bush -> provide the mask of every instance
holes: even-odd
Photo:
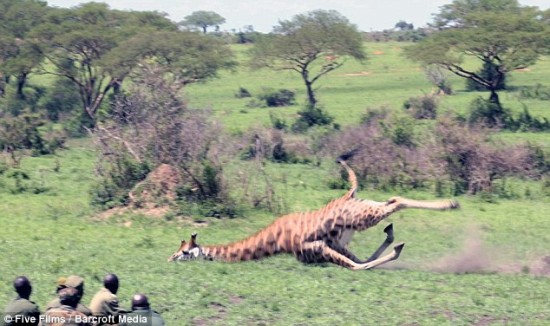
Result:
[[[534,131],[532,132],[541,131],[546,131],[550,130],[550,121],[545,117],[538,119],[532,116],[528,110],[528,108],[524,105],[523,113],[522,111],[516,119],[510,119],[506,127],[508,129],[520,131]]]
[[[82,105],[78,90],[71,81],[66,78],[57,78],[52,86],[48,88],[43,98],[41,98],[39,105],[45,109],[48,119],[56,122],[62,119],[64,116],[74,114],[74,112],[80,109]]]
[[[404,102],[404,106],[405,110],[411,114],[415,119],[435,119],[437,115],[437,109],[438,105],[437,100],[434,96],[428,95],[423,95],[425,96],[411,97]]]
[[[268,107],[276,107],[287,106],[295,104],[295,93],[287,89],[273,90],[267,89],[269,90],[265,90],[262,94],[258,96],[259,99],[265,102]]]
[[[438,91],[438,94],[443,94],[450,95],[453,93],[451,84],[449,78],[449,72],[436,65],[430,65],[425,68],[425,73],[427,78],[433,85],[437,87]]]
[[[22,150],[30,150],[32,155],[36,156],[49,154],[53,154],[58,149],[63,147],[65,139],[63,134],[55,131],[38,129],[44,125],[46,121],[37,114],[23,112],[19,115],[14,117],[10,114],[3,115],[0,120],[0,147],[12,155],[15,164],[19,163],[15,153]]]
[[[318,106],[307,105],[304,109],[298,112],[299,117],[292,126],[292,130],[296,132],[304,132],[309,128],[317,125],[318,126],[328,125],[331,124],[334,118],[331,116],[320,107]]]
[[[251,94],[246,88],[240,87],[238,91],[235,93],[235,97],[238,98],[248,98],[252,96]]]
[[[515,131],[545,131],[550,130],[550,121],[544,117],[539,119],[531,115],[527,107],[524,105],[523,111],[515,119],[511,114],[509,110],[500,108],[498,105],[490,101],[480,98],[478,98],[472,102],[470,109],[470,114],[467,120],[472,124],[482,124],[488,127],[497,127]]]
[[[550,87],[542,85],[543,84],[538,83],[537,85],[528,87],[524,87],[520,88],[519,93],[520,98],[538,99],[541,100],[550,100]]]
[[[344,153],[354,149],[359,148],[358,152],[351,161],[360,181],[363,186],[371,185],[377,189],[390,190],[396,189],[405,190],[425,187],[437,172],[438,165],[433,165],[430,161],[431,143],[430,139],[425,139],[422,147],[397,146],[393,135],[398,135],[402,132],[393,133],[393,130],[401,130],[404,124],[397,123],[399,127],[394,127],[392,117],[381,115],[376,118],[371,112],[373,116],[369,117],[368,122],[356,127],[348,128],[341,132],[329,136],[325,139],[323,151],[334,157],[334,153]],[[342,187],[341,179],[346,179],[345,176],[329,183],[330,187]]]
[[[222,178],[222,165],[218,158],[219,146],[220,129],[206,110],[189,110],[185,102],[177,94],[177,89],[173,88],[162,79],[162,75],[152,73],[143,75],[143,80],[137,79],[127,93],[117,99],[110,112],[111,119],[97,125],[94,136],[100,155],[96,170],[100,173],[102,186],[97,188],[101,193],[94,195],[94,201],[104,206],[126,204],[131,191],[141,192],[136,187],[139,182],[145,179],[150,171],[160,173],[158,168],[162,166],[170,166],[170,175],[160,177],[151,175],[150,182],[153,186],[160,182],[169,183],[164,179],[173,177],[170,182],[172,188],[179,186],[190,191],[184,200],[196,202],[216,201],[220,203],[228,203],[226,188]],[[169,194],[162,191],[154,192],[144,197],[147,203],[156,200],[165,200]]]
[[[496,180],[504,180],[507,176],[534,177],[539,177],[541,172],[533,156],[537,154],[527,146],[523,145],[509,146],[511,145],[492,141],[490,136],[491,131],[481,126],[468,126],[449,120],[444,120],[438,123],[435,134],[440,148],[438,152],[444,154],[438,158],[443,160],[445,173],[454,185],[454,193],[458,195],[464,193],[475,194],[479,192],[491,193],[495,191],[494,186]]]
[[[470,111],[468,121],[471,124],[482,124],[486,126],[491,128],[496,127],[505,127],[510,124],[511,120],[511,116],[509,110],[505,109],[501,107],[497,104],[488,100],[479,97],[473,101],[470,106]]]
[[[288,128],[287,121],[282,118],[274,115],[271,111],[269,115],[272,126],[272,128],[279,130],[287,130]]]
[[[470,126],[447,118],[438,122],[435,129],[423,135],[422,141],[414,146],[403,144],[396,144],[405,130],[413,130],[406,120],[389,116],[373,118],[374,114],[369,114],[368,123],[349,128],[342,132],[331,135],[324,139],[323,151],[333,157],[335,153],[344,153],[357,148],[358,152],[349,162],[353,165],[362,186],[370,185],[382,190],[428,188],[433,189],[437,196],[456,195],[465,193],[476,194],[490,194],[508,198],[515,196],[507,180],[510,176],[541,179],[549,170],[548,159],[543,150],[535,146],[506,144],[490,140],[493,130],[479,125]],[[329,182],[331,188],[340,188],[345,177]]]
[[[102,179],[90,190],[92,199],[91,200],[92,205],[104,208],[111,208],[117,206],[128,204],[130,190],[139,182],[145,179],[151,169],[149,162],[139,162],[126,153],[121,153],[113,160],[112,164],[105,164],[108,162],[101,162],[99,173]]]

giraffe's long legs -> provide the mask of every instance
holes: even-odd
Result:
[[[328,245],[328,247],[343,255],[356,263],[361,264],[359,263],[364,263],[367,262],[360,259],[351,252],[350,250],[345,247],[341,246],[339,243],[335,242],[330,242],[326,244]]]
[[[308,242],[303,244],[299,256],[300,259],[307,262],[326,261],[336,264],[340,266],[355,270],[365,270],[373,268],[398,258],[403,248],[404,243],[397,244],[391,253],[370,262],[362,263],[357,263],[336,250],[330,247],[323,241],[315,241],[313,242]]]
[[[387,248],[394,241],[393,230],[393,224],[389,224],[383,231],[387,234],[387,236],[385,240],[375,252],[368,258],[366,262],[370,262],[376,260]]]

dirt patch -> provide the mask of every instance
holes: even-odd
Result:
[[[374,55],[381,55],[385,53],[382,51],[375,51],[371,53]]]
[[[484,326],[496,324],[500,324],[504,325],[507,324],[508,320],[509,319],[503,318],[498,318],[490,316],[482,316],[479,320],[473,323],[472,325],[480,326]]]
[[[366,71],[361,71],[363,72],[349,73],[340,75],[343,76],[352,76],[350,77],[359,76],[366,76],[370,75],[370,72]]]
[[[507,254],[504,250],[489,246],[484,242],[483,237],[482,230],[471,225],[467,230],[465,238],[462,245],[457,251],[445,255],[433,263],[427,266],[428,270],[439,272],[462,273],[490,273],[513,274],[527,274],[550,277],[550,255],[538,256],[528,259],[526,263],[518,263],[514,261],[510,261]]]
[[[210,302],[208,306],[215,311],[215,315],[208,318],[197,318],[193,320],[193,325],[202,326],[208,325],[219,324],[224,319],[227,314],[226,308],[223,304],[216,302]]]
[[[115,216],[120,216],[126,214],[138,214],[152,217],[157,218],[161,218],[165,216],[170,210],[170,206],[161,206],[163,207],[144,208],[122,207],[116,207],[102,212],[93,217],[98,220],[106,220],[111,218]],[[121,224],[126,227],[131,227],[133,222],[127,221]]]

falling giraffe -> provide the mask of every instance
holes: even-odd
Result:
[[[270,225],[244,240],[222,245],[199,246],[196,241],[196,233],[192,234],[189,243],[182,239],[180,247],[174,254],[169,257],[167,261],[185,261],[199,258],[232,262],[259,259],[281,253],[288,253],[293,254],[301,261],[305,263],[317,263],[330,262],[354,270],[370,269],[398,258],[404,246],[404,243],[395,244],[392,253],[379,257],[394,240],[392,223],[388,225],[384,230],[387,236],[385,240],[375,252],[367,260],[362,260],[356,257],[347,247],[355,231],[362,231],[376,225],[381,221],[396,211],[407,208],[415,208],[437,210],[456,209],[460,205],[454,200],[420,201],[398,197],[394,197],[385,202],[378,202],[356,198],[355,194],[358,186],[356,175],[345,161],[354,154],[351,152],[342,156],[337,160],[346,170],[352,187],[344,196],[332,201],[319,210],[311,212],[295,213],[283,216],[277,219]]]

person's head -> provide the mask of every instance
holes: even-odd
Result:
[[[72,276],[67,277],[65,283],[64,281],[64,286],[76,289],[79,297],[79,299],[83,297],[84,291],[84,280],[82,277],[74,275],[70,275]]]
[[[32,291],[32,286],[30,282],[27,277],[23,276],[20,276],[15,279],[13,283],[15,291],[16,291],[21,298],[27,299],[29,298]]]
[[[67,278],[65,277],[59,277],[56,283],[56,293],[59,293],[59,291],[67,287],[65,285]]]
[[[116,294],[118,290],[119,285],[119,281],[117,276],[114,274],[107,274],[104,279],[104,287],[114,294]]]
[[[131,307],[132,305],[132,310],[141,309],[149,309],[150,306],[148,300],[147,296],[143,294],[139,293],[137,294],[135,294],[132,298]]]
[[[79,292],[77,289],[71,287],[67,287],[65,288],[60,290],[58,294],[59,300],[62,305],[72,306],[70,307],[76,308],[80,299]]]

